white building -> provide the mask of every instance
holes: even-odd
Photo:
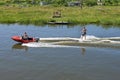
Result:
[[[103,5],[103,4],[102,0],[97,0],[97,5]]]

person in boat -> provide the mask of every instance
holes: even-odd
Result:
[[[86,37],[87,29],[84,27],[83,26],[81,38],[82,40],[86,40]]]
[[[22,39],[27,40],[29,39],[29,37],[26,32],[25,32],[22,37]]]

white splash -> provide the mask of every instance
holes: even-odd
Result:
[[[90,44],[88,43],[93,44],[91,43],[95,44],[93,43],[101,44],[101,43],[116,44],[120,44],[120,37],[109,37],[101,38],[91,35],[87,35],[86,38],[86,40],[82,40],[81,38],[77,38],[65,37],[56,37],[44,38],[40,38],[40,41],[39,42],[35,42],[27,43],[22,44],[22,46],[35,47],[54,47],[52,48],[57,47],[67,47],[65,48],[70,47],[74,47],[75,48],[79,46],[73,46],[59,45],[55,45],[58,43],[74,42],[81,43],[85,43]],[[49,42],[52,40],[53,40],[53,42]],[[41,41],[45,41],[46,42],[41,42]]]
[[[86,38],[86,40],[79,39],[79,42],[83,42],[94,43],[119,43],[120,45],[120,37],[106,37],[102,38],[96,37],[92,35],[87,35]]]
[[[23,43],[22,46],[33,47],[50,47],[54,48],[58,47],[62,48],[63,47],[68,48],[72,47],[73,48],[78,48],[78,46],[69,46],[61,45],[57,45],[49,43],[36,42],[31,42],[29,43]]]

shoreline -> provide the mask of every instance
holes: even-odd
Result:
[[[119,27],[120,23],[120,13],[119,15],[120,10],[120,6],[101,6],[89,7],[85,7],[82,9],[81,9],[78,7],[59,7],[43,6],[36,6],[20,8],[18,7],[10,7],[0,6],[0,23],[3,24],[3,23],[8,24],[12,24],[16,23],[21,24],[31,24],[35,25],[48,24],[48,22],[65,22],[70,23],[69,25],[87,24],[106,25],[118,25]],[[52,18],[54,10],[55,11],[61,11],[61,17]],[[66,25],[68,25],[67,23]]]

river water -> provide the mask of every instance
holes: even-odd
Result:
[[[38,46],[30,46],[27,44],[21,44],[21,45],[11,39],[12,35],[21,35],[25,32],[27,32],[30,36],[37,37],[39,38],[48,40],[49,39],[67,39],[65,38],[79,39],[80,35],[80,30],[83,28],[79,25],[74,26],[58,25],[54,26],[50,25],[37,26],[31,25],[23,25],[13,24],[9,25],[5,24],[1,24],[0,27],[0,40],[1,38],[0,47],[0,79],[3,80],[120,80],[120,43],[119,45],[120,39],[120,28],[114,26],[108,27],[99,26],[93,25],[86,25],[87,31],[87,37],[92,38],[113,38],[117,38],[117,44],[113,44],[119,46],[115,47],[108,47],[113,45],[108,45],[107,47],[101,46],[93,46],[75,45],[51,45],[47,43],[33,43],[36,45],[40,45]]]

